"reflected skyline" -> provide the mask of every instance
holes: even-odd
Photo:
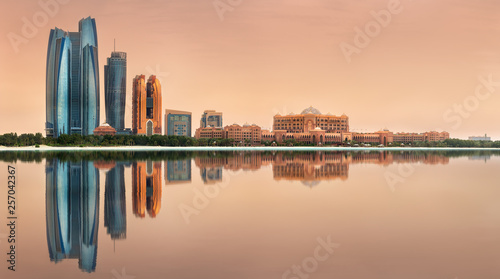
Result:
[[[293,154],[280,152],[271,154],[253,153],[248,152],[244,153],[238,153],[231,157],[221,157],[195,158],[195,164],[200,170],[201,177],[205,184],[210,184],[221,182],[223,178],[223,174],[222,170],[235,171],[257,171],[263,167],[272,166],[274,180],[282,180],[301,181],[305,185],[311,187],[317,185],[321,181],[326,181],[338,179],[343,180],[347,180],[349,176],[349,165],[354,164],[374,164],[387,166],[388,165],[398,163],[419,163],[431,165],[444,164],[449,164],[449,157],[440,154],[424,153],[395,153],[384,151],[385,152],[367,153],[320,152],[297,153]]]
[[[273,173],[264,172],[264,178],[278,181],[301,182],[305,186],[321,191],[321,189],[313,187],[323,182],[349,180],[351,167],[363,164],[385,166],[400,164],[446,165],[456,157],[471,161],[479,160],[487,162],[500,154],[464,154],[460,156],[430,152],[302,152],[295,153],[284,152],[235,152],[231,153],[208,153],[203,156],[187,154],[161,158],[161,156],[146,160],[133,162],[116,160],[100,161],[64,161],[68,158],[47,158],[45,168],[46,190],[46,234],[50,261],[58,263],[66,259],[78,259],[79,270],[90,273],[96,271],[97,261],[100,193],[99,171],[105,172],[104,199],[104,230],[111,240],[127,241],[127,225],[133,222],[127,214],[127,199],[131,199],[130,211],[139,222],[148,215],[151,220],[157,219],[162,206],[162,178],[166,180],[164,186],[179,185],[178,190],[198,181],[206,185],[221,183],[226,174],[233,172],[256,172],[267,169]],[[197,179],[192,177],[192,160],[201,173]],[[162,214],[170,215],[175,212],[170,211]],[[126,189],[131,189],[131,194],[126,193]],[[162,177],[162,166],[165,173]]]

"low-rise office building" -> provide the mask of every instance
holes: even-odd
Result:
[[[191,133],[192,113],[190,112],[176,110],[166,109],[165,112],[165,120],[164,118],[165,126],[165,135],[169,135],[184,136],[191,137]]]

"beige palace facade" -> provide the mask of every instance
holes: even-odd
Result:
[[[262,130],[262,141],[274,141],[278,143],[282,143],[287,140],[294,140],[300,142],[312,144],[336,144],[352,140],[361,143],[379,144],[386,145],[394,142],[403,143],[408,143],[418,141],[441,141],[449,138],[449,133],[432,131],[423,133],[394,133],[387,130],[383,130],[371,133],[358,133],[349,131],[349,118],[344,114],[341,116],[336,116],[329,114],[324,115],[318,110],[310,106],[297,115],[292,113],[288,115],[284,116],[278,114],[274,116],[273,131],[266,130]]]

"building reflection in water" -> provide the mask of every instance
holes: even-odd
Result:
[[[176,184],[187,183],[191,182],[191,159],[187,159],[183,160],[169,160],[165,161],[165,184]]]
[[[147,210],[150,217],[156,217],[160,210],[162,189],[161,174],[161,162],[154,162],[150,160],[134,162],[128,165],[124,163],[83,161],[77,162],[66,162],[55,159],[47,159],[46,168],[46,222],[47,240],[50,260],[57,263],[65,259],[79,259],[79,269],[90,273],[96,270],[99,207],[99,169],[106,171],[104,210],[104,225],[111,239],[125,239],[127,230],[124,171],[127,166],[132,166],[132,204],[134,215],[144,219]],[[326,152],[302,152],[298,153],[270,152],[263,153],[253,152],[226,153],[223,157],[194,157],[195,165],[199,168],[202,180],[208,184],[222,181],[223,169],[233,171],[255,171],[267,166],[272,168],[274,180],[302,181],[305,185],[312,187],[321,181],[338,179],[343,180],[348,179],[350,164],[370,164],[387,165],[399,163],[449,164],[449,157],[435,153],[401,152]],[[170,184],[191,182],[191,158],[181,160],[165,160],[165,183]]]
[[[84,271],[89,272],[95,271],[97,255],[99,206],[99,172],[90,161],[74,162],[64,162],[53,159],[46,162],[46,222],[47,240],[50,260],[57,263],[65,259],[79,259],[79,268]]]
[[[332,180],[336,179],[347,180],[349,169],[349,161],[343,156],[331,156],[334,154],[298,154],[292,158],[284,156],[280,156],[276,157],[272,164],[273,172],[273,176],[275,180],[295,180],[300,181],[305,185],[311,187],[318,185],[321,180]]]
[[[104,225],[107,231],[113,240],[126,238],[127,223],[126,220],[126,203],[125,184],[124,175],[125,167],[124,163],[117,163],[113,162],[109,163],[100,163],[93,163],[99,170],[106,170],[104,205]]]
[[[283,180],[300,181],[307,186],[311,187],[316,185],[325,180],[333,180],[337,179],[344,180],[348,180],[349,168],[350,164],[370,164],[389,165],[395,163],[445,164],[449,163],[449,157],[433,153],[427,153],[405,152],[401,153],[385,152],[359,152],[355,153],[335,152],[308,152],[288,153],[284,152],[275,153],[241,152],[243,153],[235,153],[227,157],[213,157],[195,158],[195,165],[200,168],[201,178],[206,183],[222,181],[222,169],[235,171],[239,170],[252,171],[260,169],[261,167],[271,165],[273,172],[273,178],[276,180]]]
[[[156,217],[160,210],[161,206],[161,193],[162,189],[161,176],[161,162],[154,162],[149,160],[147,161],[133,162],[132,167],[132,180],[133,202],[133,211],[136,216],[144,218],[146,210],[147,210],[150,217]]]
[[[195,160],[195,164],[200,170],[200,174],[202,179],[205,184],[213,184],[222,181],[222,173],[223,167],[227,162],[227,158],[212,157],[204,158],[197,157]]]

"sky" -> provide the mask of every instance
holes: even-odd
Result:
[[[351,132],[370,132],[386,129],[396,132],[448,131],[453,139],[486,134],[500,141],[500,2],[495,0],[356,0],[100,0],[18,0],[0,2],[0,50],[0,134],[11,132],[24,133],[44,132],[45,114],[45,74],[47,47],[50,29],[56,27],[70,31],[78,31],[78,20],[90,16],[96,19],[98,36],[101,89],[101,122],[105,122],[103,77],[106,59],[111,53],[116,38],[116,50],[128,53],[126,126],[131,127],[131,99],[132,79],[139,74],[156,74],[162,85],[163,109],[187,110],[193,113],[193,131],[199,127],[199,120],[203,110],[212,109],[224,112],[224,125],[254,123],[264,128],[271,128],[274,114],[299,113],[310,105],[325,113],[349,115]]]

